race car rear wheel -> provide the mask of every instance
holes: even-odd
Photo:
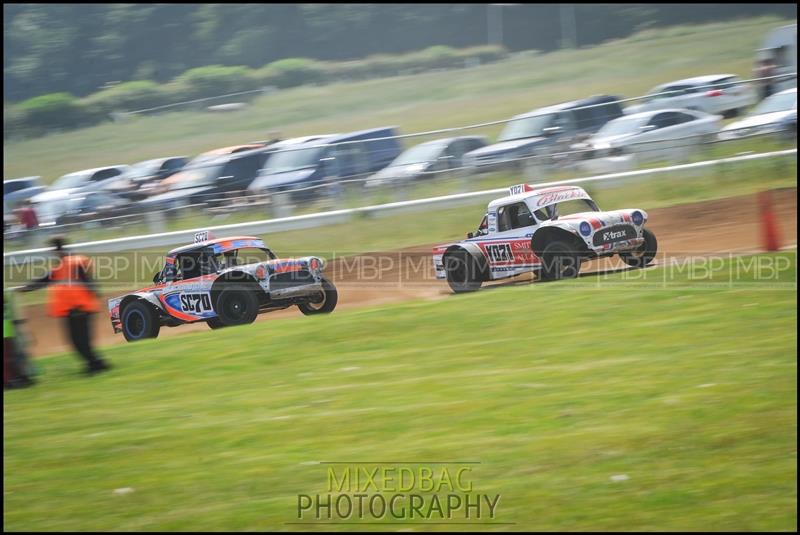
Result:
[[[545,246],[540,256],[542,263],[540,270],[540,279],[544,281],[549,281],[567,278],[575,278],[579,275],[581,260],[580,256],[576,250],[575,246],[561,240],[557,240],[550,243]]]
[[[298,307],[304,315],[310,315],[328,313],[332,312],[336,307],[338,300],[338,293],[333,283],[323,278],[322,280],[323,290],[317,298],[313,301],[298,304]]]
[[[472,255],[462,249],[446,253],[443,258],[443,262],[446,273],[446,279],[451,289],[456,293],[461,293],[477,291],[482,286],[482,280],[478,264]]]
[[[254,292],[240,287],[223,288],[218,297],[215,308],[219,319],[222,325],[226,326],[233,325],[239,325],[252,323],[256,318],[258,314],[259,305],[258,300]]]
[[[621,252],[619,256],[626,264],[633,267],[641,268],[650,264],[656,256],[657,248],[657,241],[655,235],[647,229],[643,229],[644,243],[636,250],[629,252]]]
[[[160,321],[157,313],[152,306],[141,300],[135,300],[126,305],[121,312],[121,323],[123,334],[126,340],[130,342],[150,338],[156,338],[160,330]]]

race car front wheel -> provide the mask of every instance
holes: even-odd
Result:
[[[542,264],[540,271],[541,280],[546,281],[557,280],[567,278],[576,278],[579,273],[581,265],[581,259],[574,246],[561,240],[549,243],[544,249],[541,256]]]
[[[322,278],[323,291],[313,300],[306,303],[298,304],[298,307],[304,315],[308,315],[328,313],[332,312],[335,308],[338,301],[338,293],[334,285],[329,280]]]
[[[645,240],[643,244],[636,250],[628,252],[621,252],[619,256],[626,264],[633,267],[641,268],[650,264],[656,256],[657,248],[657,241],[655,235],[647,229],[643,229],[643,236]]]
[[[450,252],[445,255],[443,259],[447,282],[454,293],[461,293],[477,291],[482,286],[482,278],[478,264],[474,257],[466,251],[462,249]]]
[[[235,325],[239,325],[252,323],[256,318],[258,314],[258,300],[254,292],[239,288],[223,288],[217,299],[216,307],[216,311],[220,321],[224,326]]]
[[[156,338],[160,330],[160,324],[158,313],[154,310],[152,306],[141,300],[136,300],[126,305],[121,313],[121,321],[123,334],[126,340],[130,342],[150,338]]]
[[[206,321],[207,324],[212,330],[221,328],[225,327],[225,324],[223,324],[219,317],[214,317]]]

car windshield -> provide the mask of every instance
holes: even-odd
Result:
[[[271,250],[252,247],[248,247],[222,253],[215,255],[216,262],[220,269],[226,269],[232,267],[264,262],[277,258]]]
[[[549,126],[555,114],[544,114],[542,115],[536,115],[520,119],[512,120],[503,131],[497,141],[506,141],[524,138],[543,136],[543,129]]]
[[[600,211],[594,202],[587,199],[575,199],[562,202],[551,204],[537,210],[533,213],[539,221],[551,220],[555,220],[561,217],[572,214],[590,211]]]
[[[771,96],[763,101],[756,107],[752,113],[754,115],[758,115],[783,111],[796,110],[796,91],[784,94],[778,94]]]
[[[12,182],[4,182],[3,194],[5,195],[31,187],[36,186],[35,181],[31,180],[20,180]]]
[[[417,163],[426,163],[436,159],[442,151],[443,143],[425,143],[415,146],[402,153],[390,166],[396,166],[407,165]]]
[[[640,116],[623,116],[606,123],[595,135],[596,138],[608,137],[632,133],[638,130],[639,126],[643,123],[644,119]]]
[[[156,173],[158,170],[162,162],[161,160],[150,160],[135,164],[129,169],[128,173],[126,173],[129,178],[139,178],[148,176]]]
[[[72,188],[80,186],[87,181],[88,176],[86,173],[81,172],[77,173],[73,173],[65,175],[56,180],[50,188],[55,190],[60,189]]]
[[[272,174],[292,171],[314,166],[318,163],[325,147],[309,147],[302,149],[287,150],[272,154],[268,159],[265,168],[265,174]]]
[[[176,190],[197,187],[207,186],[212,184],[219,174],[222,169],[222,164],[217,165],[201,166],[190,169],[184,171],[183,177],[171,185],[170,190]]]

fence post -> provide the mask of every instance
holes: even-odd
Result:
[[[162,211],[149,211],[144,214],[147,225],[148,231],[154,234],[159,232],[163,232],[166,222]]]
[[[282,218],[292,216],[292,206],[289,201],[290,192],[275,192],[272,197],[273,207],[276,218]]]

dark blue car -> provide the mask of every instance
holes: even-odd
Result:
[[[465,164],[477,171],[488,171],[506,168],[521,168],[526,160],[532,156],[549,154],[563,150],[568,150],[570,145],[584,136],[588,137],[609,121],[623,115],[623,110],[616,96],[598,95],[592,97],[551,106],[513,117],[507,124],[496,143],[467,153],[464,157]]]
[[[261,193],[302,189],[317,185],[349,179],[366,178],[371,174],[380,170],[393,161],[402,151],[401,145],[396,138],[397,134],[393,127],[385,127],[343,134],[322,136],[314,141],[295,146],[288,147],[272,154],[248,189],[252,193]]]

